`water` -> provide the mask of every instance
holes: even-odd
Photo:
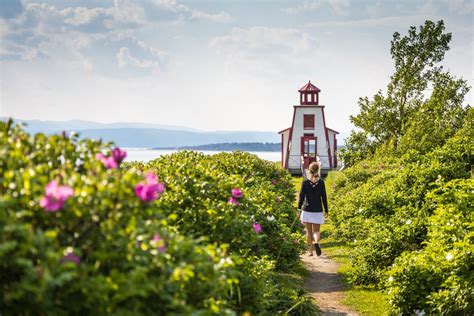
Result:
[[[159,157],[163,155],[168,155],[179,151],[177,150],[155,150],[136,148],[126,148],[127,156],[125,161],[141,161],[146,162],[154,159]],[[249,152],[256,155],[261,158],[266,160],[275,162],[277,161],[281,161],[281,152]],[[211,155],[216,154],[223,151],[214,151],[202,150],[201,152],[207,155]]]

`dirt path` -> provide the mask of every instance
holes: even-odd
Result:
[[[317,257],[316,255],[311,257],[305,254],[301,257],[306,267],[310,271],[310,275],[306,281],[305,285],[309,292],[310,296],[315,299],[316,303],[323,315],[359,315],[357,313],[340,303],[344,297],[342,281],[337,273],[337,264],[323,253],[321,256]]]

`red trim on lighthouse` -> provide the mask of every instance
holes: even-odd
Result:
[[[278,132],[280,134],[292,128],[290,127],[287,128]]]
[[[283,148],[284,144],[283,146],[284,140],[284,135],[285,134],[281,133],[281,165],[283,168],[284,161],[283,163],[284,157],[284,152],[283,150],[284,146]]]
[[[298,92],[314,92],[318,93],[322,91],[317,87],[312,84],[310,80],[309,82],[299,89]]]
[[[324,110],[324,108],[320,109],[322,110],[323,121],[326,138],[326,144],[328,152],[328,155],[329,165],[332,170],[333,164],[332,157],[330,148],[329,139],[328,130],[326,126]]]
[[[287,170],[288,166],[289,159],[290,153],[290,143],[292,142],[293,130],[295,121],[296,107],[297,106],[294,106],[294,110],[293,114],[292,123],[290,131],[289,138],[287,144],[287,153],[285,161],[285,167]]]
[[[328,127],[327,128],[328,130],[336,134],[338,134],[340,133]]]

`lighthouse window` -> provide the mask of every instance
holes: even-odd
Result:
[[[315,116],[313,115],[304,115],[304,129],[314,129],[315,121]]]

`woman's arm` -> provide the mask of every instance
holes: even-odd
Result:
[[[322,189],[321,196],[324,208],[324,212],[327,214],[328,213],[328,209],[327,196],[325,186],[325,182],[323,182],[322,185]]]
[[[305,197],[304,184],[304,180],[301,185],[300,194],[299,193],[298,209],[301,210],[301,208],[304,202]]]

